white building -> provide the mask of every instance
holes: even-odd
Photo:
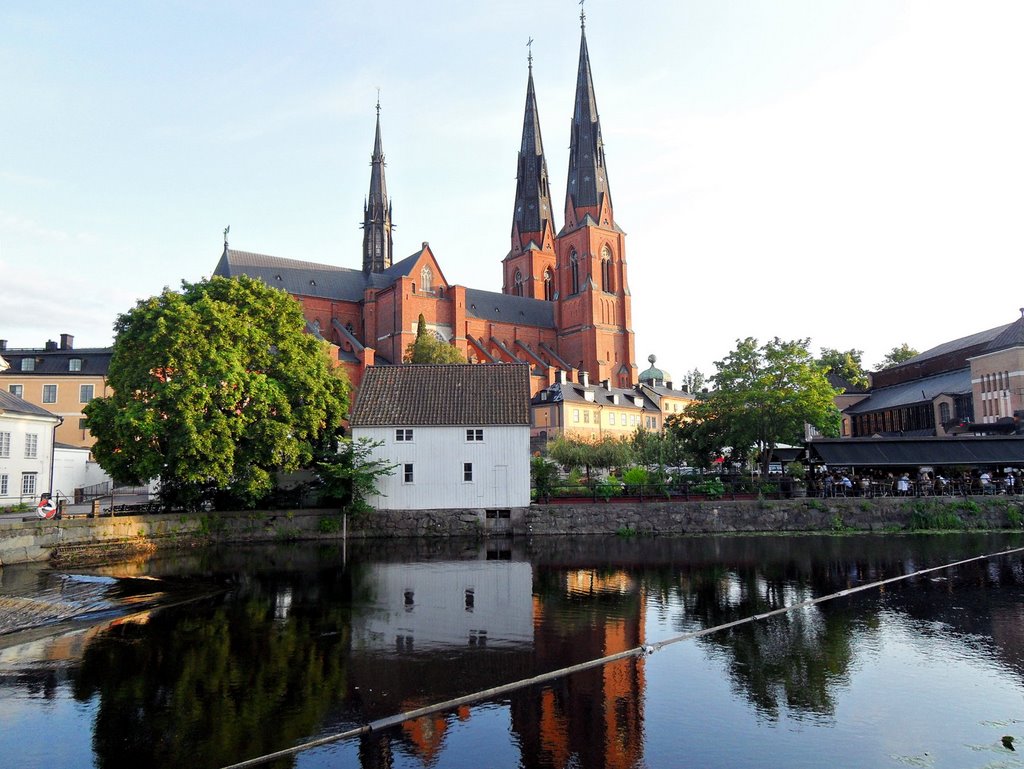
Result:
[[[41,494],[52,492],[51,485],[55,428],[62,422],[61,418],[8,392],[0,390],[0,508],[23,502],[33,504],[37,503]]]
[[[530,392],[529,367],[518,364],[425,364],[367,368],[350,419],[352,439],[367,438],[380,444],[374,455],[397,466],[394,474],[380,481],[381,494],[367,501],[378,509],[503,509],[528,506],[530,499]]]

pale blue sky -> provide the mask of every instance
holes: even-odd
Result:
[[[390,2],[47,2],[8,0],[0,7],[0,336],[16,347],[37,346],[67,331],[79,346],[110,344],[113,319],[136,300],[211,274],[220,254],[222,229],[230,223],[232,248],[357,268],[378,85],[398,257],[429,241],[449,282],[498,291],[509,237],[526,77],[526,39],[532,37],[539,108],[556,210],[561,212],[579,37],[578,5],[570,0]],[[1024,302],[1019,275],[1024,204],[1023,3],[922,1],[622,2],[588,0],[587,33],[617,221],[625,229],[638,366],[654,351],[663,367],[678,375],[697,365],[708,374],[739,337],[811,337],[817,347],[862,348],[869,366],[902,341],[921,348],[1014,320]]]

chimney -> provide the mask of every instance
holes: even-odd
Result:
[[[610,378],[602,380],[600,383],[602,388],[606,390],[611,391],[611,383]]]
[[[73,350],[74,336],[63,332],[60,336],[60,350]]]
[[[52,340],[48,340],[45,345],[45,351],[49,352],[50,351],[56,351],[58,348],[58,343]]]
[[[7,347],[7,340],[5,339],[0,339],[0,351],[6,351]]]
[[[589,371],[579,371],[579,382],[585,387],[589,387]]]
[[[556,373],[556,382],[560,384],[566,384],[566,371],[559,369]]]

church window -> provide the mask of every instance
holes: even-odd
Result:
[[[612,282],[611,255],[610,248],[606,245],[602,248],[601,261],[601,270],[602,290],[609,293],[615,292]]]
[[[579,293],[579,267],[577,255],[575,251],[572,251],[570,256],[571,294],[575,294]]]
[[[432,272],[428,266],[425,266],[421,272],[421,287],[424,292],[427,293],[431,292],[432,288]]]
[[[544,299],[547,301],[553,301],[553,277],[550,269],[546,269],[544,273]]]
[[[949,422],[950,418],[950,407],[948,403],[941,403],[939,407],[940,411],[940,420],[943,424]]]
[[[523,296],[523,280],[522,273],[517,269],[515,273],[514,280],[513,291],[514,295],[519,296]]]

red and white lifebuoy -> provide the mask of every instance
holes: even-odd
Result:
[[[52,519],[56,512],[56,504],[51,498],[42,498],[38,504],[37,509],[37,515],[43,519]]]

